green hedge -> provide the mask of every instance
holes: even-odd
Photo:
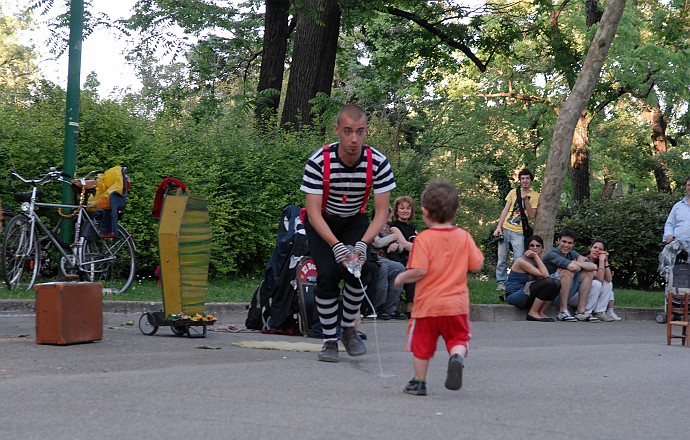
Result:
[[[603,237],[607,240],[615,286],[644,290],[659,289],[663,281],[658,272],[658,256],[663,248],[662,235],[665,221],[672,207],[679,199],[679,195],[670,195],[651,192],[646,192],[602,201],[592,201],[585,205],[559,209],[554,236],[557,236],[559,231],[566,228],[574,230],[577,235],[576,243],[574,249],[582,254],[588,253],[588,248],[594,238]],[[496,262],[497,246],[492,237],[493,228],[487,230],[481,240],[487,261],[484,273],[493,277]]]

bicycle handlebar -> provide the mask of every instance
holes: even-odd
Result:
[[[16,178],[26,184],[36,186],[46,184],[55,181],[70,183],[72,176],[59,170],[55,167],[50,167],[50,171],[46,174],[42,174],[38,176],[38,179],[27,179],[22,176],[15,170],[11,170],[10,178]],[[100,174],[104,172],[103,170],[94,170],[85,175],[84,180],[94,175]]]

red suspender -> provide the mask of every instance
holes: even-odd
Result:
[[[362,208],[360,209],[360,213],[366,213],[366,207],[372,186],[373,182],[373,154],[371,149],[365,146],[364,149],[365,153],[368,153],[367,156],[366,184],[364,198],[362,204]]]
[[[325,145],[323,148],[323,192],[322,199],[321,212],[324,213],[326,209],[327,201],[329,193],[330,183],[330,145]]]
[[[323,152],[323,188],[321,212],[325,212],[330,186],[330,145],[325,145],[322,150]],[[370,148],[365,145],[363,148],[367,157],[366,184],[364,197],[360,211],[360,213],[366,213],[366,208],[373,183],[373,154]]]

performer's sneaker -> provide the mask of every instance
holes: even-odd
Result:
[[[361,338],[357,332],[353,327],[343,327],[341,333],[341,340],[349,356],[360,356],[366,354],[367,350]]]
[[[339,362],[338,345],[337,341],[329,340],[324,342],[321,352],[318,355],[318,360],[324,362]]]

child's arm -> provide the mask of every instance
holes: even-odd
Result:
[[[428,270],[415,268],[413,269],[409,269],[402,273],[397,276],[393,285],[398,288],[402,287],[405,284],[414,283],[425,276]]]

